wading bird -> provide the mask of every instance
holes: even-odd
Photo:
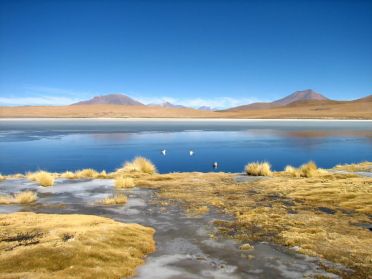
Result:
[[[166,156],[166,149],[162,149],[164,150],[161,150],[161,153],[164,155],[162,156]]]
[[[214,162],[213,164],[213,168],[216,169],[218,168],[218,162]]]
[[[190,156],[193,156],[194,152],[193,150],[190,150],[189,153]]]

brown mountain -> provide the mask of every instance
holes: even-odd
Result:
[[[133,106],[143,106],[145,105],[140,102],[135,100],[123,94],[108,94],[110,95],[97,96],[89,100],[76,103],[72,104],[73,105],[87,105],[106,104],[122,105]]]
[[[329,100],[329,99],[322,95],[313,91],[314,90],[309,89],[301,91],[297,91],[288,96],[278,100],[272,102],[272,104],[282,106],[287,105],[291,103],[299,101],[316,100]]]
[[[330,100],[326,97],[310,89],[309,89],[301,91],[297,91],[285,97],[275,101],[271,102],[266,102],[254,103],[246,105],[235,107],[228,109],[228,111],[246,110],[267,109],[289,105],[289,104],[298,102],[315,101],[315,102],[320,101],[326,101]]]

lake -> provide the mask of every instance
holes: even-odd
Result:
[[[111,171],[121,166],[124,161],[130,160],[137,156],[143,156],[152,160],[161,173],[181,171],[214,171],[241,172],[247,162],[266,160],[270,162],[275,170],[280,170],[289,164],[297,166],[310,160],[315,161],[320,167],[328,168],[340,163],[349,163],[367,160],[372,161],[372,121],[278,120],[170,120],[100,119],[44,119],[10,120],[2,119],[0,123],[0,173],[5,174],[33,171],[40,169],[56,172],[86,168]],[[218,170],[213,170],[212,165],[215,161],[219,163]],[[161,153],[161,149],[167,149],[166,156]],[[194,150],[194,156],[189,155],[190,150]]]

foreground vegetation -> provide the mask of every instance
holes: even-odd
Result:
[[[204,214],[213,208],[235,217],[232,221],[216,221],[215,224],[223,236],[235,239],[253,245],[258,241],[267,241],[291,247],[304,254],[315,256],[339,263],[353,269],[353,274],[346,271],[337,271],[343,278],[368,278],[372,269],[372,243],[371,232],[359,225],[371,223],[372,205],[372,179],[350,174],[333,174],[323,170],[319,170],[311,163],[298,168],[293,168],[295,175],[287,170],[282,172],[275,172],[269,177],[264,177],[239,183],[235,182],[235,174],[217,173],[181,173],[147,176],[138,179],[136,185],[158,189],[158,197],[161,204],[166,205],[175,202],[181,202],[187,212],[193,215]]]
[[[17,193],[13,195],[0,195],[0,204],[26,204],[35,202],[37,199],[37,194],[31,191],[27,191],[23,192]]]
[[[372,162],[365,161],[365,162],[351,164],[339,165],[336,166],[335,169],[338,170],[353,172],[372,172]]]
[[[154,230],[137,224],[125,224],[101,217],[85,215],[64,215],[23,213],[0,214],[0,278],[121,278],[133,275],[137,266],[143,263],[144,257],[155,250],[153,236]]]
[[[143,157],[133,161],[125,163],[122,167],[111,173],[88,170],[58,174],[51,174],[53,178],[66,178],[68,173],[69,179],[84,178],[107,178],[114,179],[115,188],[123,189],[135,186],[156,189],[157,201],[164,207],[173,203],[181,204],[188,214],[197,216],[215,209],[234,217],[231,221],[214,221],[220,234],[212,237],[222,236],[235,239],[244,243],[241,249],[252,249],[257,241],[267,241],[290,247],[301,253],[326,259],[346,266],[353,269],[352,273],[340,270],[336,271],[344,278],[368,278],[372,269],[372,243],[371,232],[363,226],[371,223],[372,209],[372,178],[346,173],[337,173],[318,168],[313,161],[299,167],[287,166],[283,171],[273,172],[267,162],[247,164],[245,170],[248,175],[237,183],[236,174],[222,173],[181,173],[157,174],[155,166]],[[370,161],[359,164],[336,166],[335,170],[360,171],[369,171]],[[124,195],[115,195],[99,202],[104,205],[124,204],[128,200]]]

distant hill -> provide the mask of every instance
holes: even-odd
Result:
[[[211,118],[270,119],[368,119],[372,120],[372,96],[371,95],[356,100],[348,101],[320,100],[303,100],[295,101],[284,106],[274,106],[268,109],[253,109],[222,111],[209,111],[184,108],[180,109],[148,106],[143,105],[139,106],[131,106],[112,104],[75,105],[65,106],[21,106],[17,107],[3,106],[0,107],[0,118],[43,118],[47,117],[60,118],[66,117],[69,118],[106,118],[110,117],[119,118]]]
[[[108,94],[110,95],[97,96],[89,100],[85,101],[78,102],[71,105],[88,105],[107,104],[121,105],[134,106],[143,106],[145,105],[140,102],[135,100],[123,94]]]
[[[173,104],[169,102],[164,102],[160,104],[149,104],[148,106],[152,107],[156,107],[171,108],[188,108],[185,106]]]
[[[270,102],[264,103],[266,102],[254,103],[250,104],[231,108],[226,111],[229,111],[257,109],[269,109],[288,105],[292,103],[306,101],[328,101],[329,99],[321,94],[317,93],[311,89],[301,91],[297,91],[283,98]]]
[[[318,93],[317,93],[310,89],[309,89],[301,91],[297,91],[281,99],[272,102],[272,104],[282,106],[287,105],[291,103],[299,101],[316,100],[329,100],[328,98]]]
[[[354,100],[354,102],[372,102],[372,94],[370,95],[369,95],[365,97],[358,99]]]
[[[212,107],[208,106],[202,106],[198,108],[198,110],[209,111],[214,111],[214,109]]]

